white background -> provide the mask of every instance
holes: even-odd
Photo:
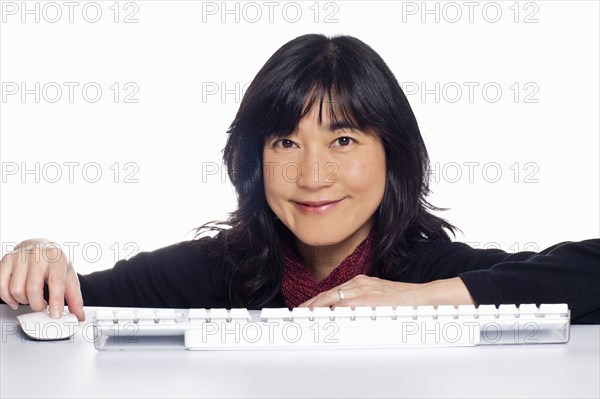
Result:
[[[1,2],[0,77],[2,84],[0,116],[2,178],[0,224],[2,255],[23,239],[42,236],[61,244],[81,273],[112,267],[115,260],[191,238],[190,230],[209,220],[226,218],[236,207],[236,195],[225,174],[203,175],[203,169],[220,165],[227,129],[237,111],[242,90],[272,54],[287,41],[306,33],[348,34],[365,41],[383,57],[405,89],[427,145],[436,175],[432,177],[430,203],[451,210],[438,213],[464,231],[456,239],[479,247],[496,245],[507,251],[545,248],[558,242],[600,237],[599,196],[599,3],[595,1],[475,2],[436,2],[348,1],[326,2],[199,2],[193,1],[75,2],[71,10],[62,2],[24,2],[31,13],[24,12],[23,2]],[[477,163],[470,178],[467,163]],[[103,89],[96,103],[94,86]],[[87,83],[90,88],[85,98],[82,89]],[[62,87],[62,96],[57,99],[56,87]],[[72,103],[67,85],[74,87]],[[222,96],[221,86],[232,91]],[[103,175],[93,184],[98,169]],[[22,98],[22,88],[32,91]],[[69,177],[69,162],[75,172]]]

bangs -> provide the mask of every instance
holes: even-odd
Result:
[[[351,99],[358,97],[352,94],[352,88],[344,88],[338,83],[320,81],[313,84],[304,96],[299,95],[284,97],[279,99],[280,106],[275,105],[275,109],[281,109],[282,105],[289,107],[290,113],[282,113],[287,116],[265,118],[275,123],[263,130],[265,134],[264,140],[287,137],[296,131],[301,119],[307,116],[311,112],[316,111],[318,124],[323,126],[323,120],[328,119],[327,129],[333,131],[343,129],[358,131],[371,135],[376,135],[373,122],[369,120],[364,106],[352,102]],[[325,119],[324,115],[325,111],[327,114]]]

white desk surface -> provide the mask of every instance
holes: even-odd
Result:
[[[368,397],[536,397],[600,398],[600,326],[572,326],[570,343],[562,344],[429,348],[235,351],[188,351],[98,352],[91,341],[79,332],[72,341],[42,342],[24,340],[15,315],[30,312],[29,306],[21,306],[17,312],[5,305],[0,305],[0,318],[2,325],[2,339],[0,345],[0,398],[33,397],[55,398],[84,397]],[[86,308],[86,322],[90,325],[95,308]]]

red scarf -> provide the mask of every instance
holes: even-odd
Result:
[[[360,274],[370,275],[373,268],[372,254],[374,229],[371,229],[369,235],[356,248],[353,253],[344,259],[323,281],[317,282],[313,276],[302,263],[292,240],[283,239],[283,248],[285,267],[284,277],[281,290],[285,299],[286,305],[290,308],[296,307],[320,293],[331,289],[347,281]]]

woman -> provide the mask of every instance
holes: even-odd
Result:
[[[574,323],[600,323],[600,239],[560,243],[542,251],[511,254],[495,249],[474,249],[462,243],[451,242],[446,230],[454,233],[455,227],[429,212],[437,209],[425,200],[428,192],[428,155],[412,110],[395,77],[377,53],[356,38],[303,35],[282,46],[267,62],[248,88],[230,130],[223,157],[238,195],[238,208],[226,222],[210,222],[198,228],[198,234],[215,229],[219,234],[177,244],[117,262],[113,269],[78,276],[60,249],[39,245],[44,243],[31,239],[3,258],[1,266],[0,298],[14,308],[28,302],[33,310],[42,310],[49,304],[51,315],[60,316],[64,299],[72,312],[83,321],[83,305],[173,308],[343,306],[533,303],[569,303]]]

